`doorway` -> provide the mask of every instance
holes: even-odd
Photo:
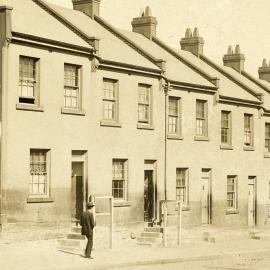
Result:
[[[144,221],[149,223],[153,222],[156,218],[157,209],[156,206],[157,196],[156,185],[155,176],[156,178],[155,169],[155,162],[153,161],[145,161],[144,180]]]
[[[248,226],[251,227],[255,226],[256,224],[256,177],[254,176],[249,176],[248,179]]]
[[[202,187],[201,193],[201,197],[202,219],[202,224],[211,224],[211,169],[202,169],[201,187]]]
[[[84,173],[83,175],[84,169],[84,163],[82,162],[72,162],[72,169],[71,190],[71,196],[72,198],[71,203],[72,219],[79,220],[80,220],[81,214],[83,212],[84,192]]]

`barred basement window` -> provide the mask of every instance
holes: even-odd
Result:
[[[118,115],[117,108],[118,110],[118,96],[117,81],[108,79],[103,79],[103,119],[106,120],[117,121]]]
[[[19,103],[37,104],[38,102],[38,80],[37,82],[38,74],[38,60],[34,58],[22,56],[20,56],[19,61]]]
[[[32,149],[30,151],[30,173],[29,192],[29,196],[38,197],[42,196],[41,197],[49,195],[49,189],[48,168],[48,160],[47,156],[48,150]]]
[[[265,123],[265,152],[270,152],[270,123]]]
[[[222,111],[221,114],[221,143],[224,144],[230,145],[231,143],[231,112],[226,111]]]
[[[235,176],[227,176],[227,208],[232,209],[237,209],[237,177]]]
[[[206,110],[207,106],[205,105],[207,105],[206,101],[202,100],[196,100],[196,135],[201,136],[207,136],[207,114]]]
[[[176,200],[182,201],[181,202],[185,205],[189,204],[188,203],[188,169],[184,168],[177,168],[176,171]]]
[[[253,144],[253,128],[252,126],[253,116],[249,114],[244,114],[244,145],[247,146],[252,146]]]
[[[64,107],[66,108],[79,109],[80,107],[80,101],[81,97],[80,96],[79,75],[79,67],[75,65],[67,64],[65,64],[64,67]]]
[[[168,133],[171,134],[180,134],[180,109],[179,102],[180,104],[180,99],[176,97],[171,97],[170,95],[169,99],[169,103],[168,120]]]
[[[122,199],[122,200],[126,199],[126,187],[127,177],[126,164],[126,160],[124,160],[114,159],[113,162],[112,167],[113,165],[112,174],[113,172],[112,187],[112,195],[114,198],[115,199]]]
[[[139,84],[138,95],[138,122],[141,123],[145,123],[150,124],[151,122],[151,115],[152,111],[151,102],[151,86],[142,84]]]

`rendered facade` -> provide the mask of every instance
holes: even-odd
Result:
[[[225,66],[219,66],[202,53],[204,42],[196,27],[193,32],[188,28],[177,49],[168,46],[156,36],[157,21],[149,7],[139,17],[132,20],[132,32],[118,30],[99,16],[100,1],[73,1],[74,11],[50,4],[42,0],[8,0],[8,6],[0,6],[1,78],[1,179],[0,223],[3,230],[22,225],[63,223],[68,224],[79,218],[81,212],[90,196],[112,195],[114,199],[114,219],[116,226],[135,226],[160,219],[159,201],[164,200],[182,200],[184,225],[211,224],[221,226],[267,226],[270,220],[268,215],[270,176],[268,171],[270,158],[270,69],[265,60],[259,70],[260,79],[253,78],[244,69],[245,58],[238,45],[234,48],[229,47],[223,59]],[[101,219],[99,225],[107,221]]]

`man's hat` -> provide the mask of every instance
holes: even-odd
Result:
[[[87,204],[87,208],[91,208],[91,207],[95,206],[94,202],[88,202]]]

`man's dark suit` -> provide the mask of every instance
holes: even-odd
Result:
[[[82,226],[81,233],[81,234],[86,236],[88,239],[88,240],[85,252],[85,256],[89,258],[90,258],[93,244],[93,229],[95,225],[93,214],[94,213],[92,213],[88,211],[84,211],[81,216],[80,225]]]

